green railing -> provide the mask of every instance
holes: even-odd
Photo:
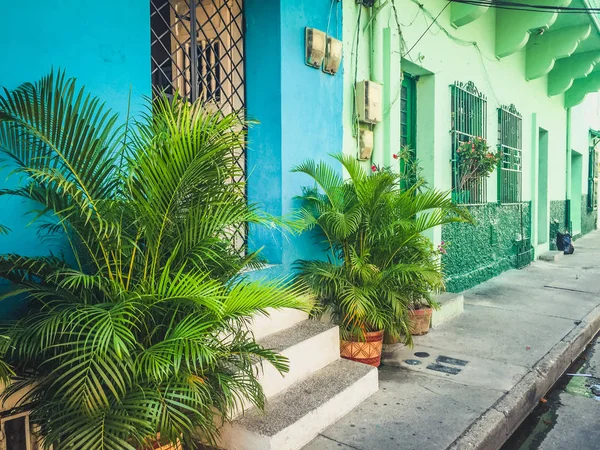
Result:
[[[457,151],[461,144],[477,137],[487,138],[487,99],[475,86],[472,82],[465,83],[455,82],[451,87],[451,124],[452,146],[452,160],[453,200],[460,204],[483,204],[487,202],[487,178],[482,177],[471,180],[461,187],[460,183],[461,176],[458,165]]]
[[[517,111],[514,105],[504,106],[498,109],[498,150],[502,156],[499,164],[498,179],[498,201],[503,204],[518,203],[522,201],[522,120],[521,116]]]

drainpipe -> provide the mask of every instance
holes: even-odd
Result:
[[[566,200],[566,223],[565,225],[569,232],[572,232],[571,227],[571,209],[570,205],[571,199],[571,194],[570,190],[571,184],[571,139],[571,108],[568,108],[566,112],[566,190],[565,194]]]

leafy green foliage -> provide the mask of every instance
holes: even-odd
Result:
[[[360,338],[368,331],[385,330],[390,336],[397,337],[403,334],[409,342],[408,310],[423,303],[434,305],[431,293],[444,287],[439,259],[430,241],[422,233],[434,227],[448,223],[470,221],[469,213],[453,204],[448,194],[431,189],[422,189],[422,184],[414,182],[408,190],[401,190],[401,176],[385,169],[368,176],[351,156],[333,155],[349,175],[349,179],[345,181],[336,169],[322,162],[307,161],[294,169],[311,177],[315,185],[305,189],[301,197],[302,207],[298,213],[297,226],[300,231],[316,230],[328,251],[328,261],[298,261],[299,279],[308,286],[322,305],[318,312],[327,311],[341,327],[342,335]]]
[[[459,175],[459,190],[464,190],[470,181],[480,178],[489,176],[498,166],[502,157],[502,151],[495,152],[491,151],[486,139],[481,137],[475,137],[468,141],[461,144],[456,151],[457,155]]]
[[[0,276],[13,282],[16,288],[6,296],[25,295],[29,303],[28,314],[0,329],[11,340],[4,357],[16,374],[3,394],[5,398],[26,387],[29,391],[20,401],[32,407],[32,421],[39,426],[47,447],[66,449],[135,449],[156,438],[189,443],[197,437],[211,443],[218,432],[215,414],[225,421],[244,402],[263,407],[264,395],[256,379],[257,364],[265,361],[285,373],[288,360],[256,343],[247,325],[254,314],[267,314],[269,308],[309,308],[299,288],[283,280],[266,283],[250,282],[239,275],[240,269],[261,263],[257,254],[239,254],[233,232],[241,223],[272,224],[272,220],[245,201],[243,183],[233,182],[242,175],[234,160],[243,147],[245,123],[236,114],[223,115],[177,98],[157,98],[139,121],[128,119],[124,127],[99,100],[78,87],[61,73],[49,75],[36,84],[26,84],[0,96],[0,151],[23,182],[21,188],[0,190],[0,196],[13,195],[36,202],[33,220],[42,235],[66,238],[75,261],[74,267],[58,257],[28,257],[10,254],[0,256]],[[8,366],[0,365],[0,379],[10,376]]]

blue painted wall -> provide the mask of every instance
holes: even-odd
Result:
[[[341,3],[334,0],[245,0],[245,13],[247,24],[246,47],[247,99],[248,115],[261,122],[250,129],[248,154],[249,198],[276,216],[289,214],[295,205],[293,199],[309,181],[305,176],[290,173],[290,169],[307,158],[326,158],[328,153],[342,150],[342,70],[335,77],[304,65],[304,28],[308,26],[326,30],[338,38],[341,31]],[[142,97],[150,94],[150,22],[149,0],[58,0],[28,3],[0,0],[0,85],[11,89],[26,81],[33,81],[48,73],[52,67],[65,69],[70,76],[74,76],[94,94],[100,95],[111,108],[125,116],[131,87],[132,112],[143,106]],[[31,207],[18,200],[1,199],[0,204],[0,222],[12,229],[10,236],[0,236],[0,253],[14,252],[26,255],[39,255],[60,251],[60,243],[41,243],[23,215]],[[320,255],[320,249],[309,236],[298,237],[284,236],[279,231],[251,229],[249,242],[253,248],[264,247],[264,256],[272,263],[288,266],[297,259]],[[0,173],[0,186],[6,186],[5,173]]]
[[[301,193],[301,187],[310,183],[307,176],[290,173],[291,168],[308,158],[327,159],[327,154],[342,151],[343,68],[334,77],[304,64],[304,30],[307,26],[326,31],[329,23],[329,34],[334,36],[342,30],[341,3],[334,0],[297,0],[293,2],[282,0],[246,0],[247,36],[247,66],[248,114],[261,122],[250,130],[248,158],[249,184],[249,200],[259,202],[269,213],[285,215],[291,213],[295,205],[293,198]],[[282,236],[276,232],[251,230],[250,243],[255,247],[265,246],[265,256],[273,263],[289,266],[297,259],[322,255],[321,248],[311,236]]]
[[[150,21],[148,0],[48,0],[32,2],[23,2],[11,0],[0,0],[0,86],[12,89],[24,82],[33,81],[50,72],[51,68],[66,70],[67,74],[75,77],[94,94],[99,95],[118,113],[126,115],[131,87],[132,110],[138,110],[143,104],[142,97],[150,94]],[[13,230],[8,236],[0,235],[0,253],[14,252],[26,255],[39,255],[48,254],[49,250],[59,251],[60,243],[41,243],[37,237],[34,229],[24,227],[30,219],[22,216],[31,207],[20,200],[2,198],[0,202],[0,222]],[[6,172],[0,172],[0,187],[7,187]],[[0,311],[7,311],[8,305],[2,304]]]

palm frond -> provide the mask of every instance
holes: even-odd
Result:
[[[441,268],[430,241],[421,234],[432,228],[450,223],[472,221],[467,211],[453,204],[448,193],[424,189],[422,185],[415,185],[406,191],[401,189],[401,177],[389,170],[384,169],[368,176],[353,157],[339,154],[331,156],[348,172],[349,179],[344,181],[334,175],[337,171],[323,163],[307,162],[295,169],[310,176],[317,186],[304,188],[299,211],[296,215],[296,230],[301,232],[315,229],[322,234],[326,249],[332,253],[331,261],[297,261],[298,280],[309,288],[326,311],[340,324],[342,335],[363,336],[366,331],[383,329],[393,336],[407,333],[407,342],[411,342],[407,323],[409,309],[419,303],[433,304],[431,293],[444,288]]]
[[[0,155],[11,167],[11,176],[19,177],[20,187],[0,190],[0,196],[19,196],[35,204],[28,213],[41,236],[67,238],[77,267],[67,265],[69,258],[0,255],[0,277],[13,282],[16,288],[3,297],[24,296],[29,305],[25,316],[0,324],[0,334],[10,341],[5,354],[0,354],[0,381],[9,382],[0,397],[7,398],[25,389],[19,404],[32,408],[31,421],[40,428],[47,448],[133,450],[161,439],[193,445],[194,438],[213,444],[218,431],[216,416],[227,421],[235,409],[248,403],[264,408],[264,394],[256,376],[256,364],[268,363],[284,374],[290,367],[286,358],[259,345],[247,326],[254,316],[279,308],[312,309],[312,303],[302,286],[285,279],[252,283],[241,275],[242,269],[262,263],[259,252],[240,253],[234,244],[234,231],[249,224],[284,228],[286,223],[264,213],[246,200],[237,159],[244,146],[246,123],[239,114],[222,114],[179,97],[154,99],[143,116],[118,126],[119,119],[97,98],[90,95],[62,72],[58,72],[0,95]],[[354,219],[349,214],[339,227],[352,228]]]

